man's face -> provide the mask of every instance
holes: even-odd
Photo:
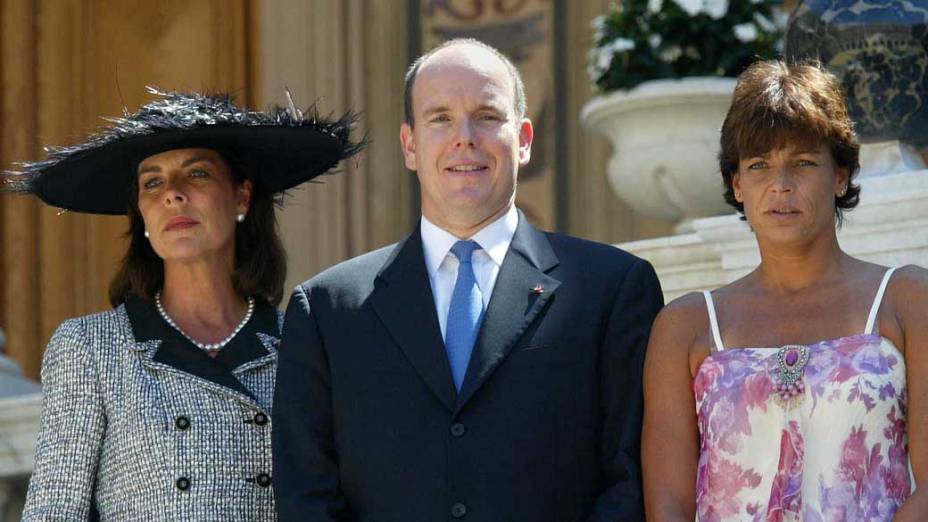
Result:
[[[450,232],[474,232],[506,212],[514,201],[518,168],[528,163],[533,133],[529,119],[520,119],[515,111],[513,82],[504,64],[490,52],[475,46],[463,44],[449,47],[436,53],[421,66],[412,90],[414,128],[404,123],[401,129],[401,139],[406,167],[416,172],[421,186],[421,203],[423,215],[438,226]]]

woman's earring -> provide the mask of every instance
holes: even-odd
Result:
[[[246,215],[245,213],[238,213],[236,217],[236,221],[239,223],[243,223],[245,219]]]
[[[148,230],[146,230],[144,231],[144,235],[146,238],[150,238],[150,235]]]
[[[844,197],[847,191],[847,185],[844,185],[840,190],[838,193],[838,197]]]

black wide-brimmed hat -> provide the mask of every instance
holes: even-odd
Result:
[[[83,143],[67,147],[47,147],[47,160],[21,163],[19,171],[3,173],[5,191],[32,193],[49,205],[73,211],[98,214],[127,214],[131,193],[137,189],[137,166],[144,158],[164,151],[182,148],[211,148],[244,162],[254,171],[247,173],[273,194],[291,188],[327,172],[344,159],[353,156],[363,148],[365,141],[351,141],[350,132],[357,118],[349,113],[337,119],[320,118],[314,109],[303,111],[296,108],[287,92],[289,106],[275,106],[265,112],[251,111],[235,105],[230,94],[207,95],[181,92],[165,92],[149,87],[148,91],[158,98],[121,118],[106,118],[112,124],[91,136]]]

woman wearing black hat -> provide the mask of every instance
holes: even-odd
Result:
[[[129,215],[129,249],[109,291],[114,310],[65,321],[52,337],[43,359],[42,378],[45,396],[34,470],[22,520],[274,520],[270,441],[271,409],[281,317],[274,307],[281,299],[286,265],[274,218],[274,194],[320,175],[360,150],[361,144],[350,142],[351,116],[334,122],[305,117],[292,106],[264,113],[248,112],[234,105],[229,97],[156,92],[160,98],[78,146],[50,151],[49,160],[26,164],[23,172],[5,176],[12,189],[35,194],[49,204],[78,212]]]

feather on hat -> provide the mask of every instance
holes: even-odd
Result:
[[[350,132],[358,118],[350,112],[335,120],[320,118],[312,108],[304,112],[296,108],[287,92],[289,107],[274,106],[265,112],[250,111],[235,105],[230,94],[204,95],[191,92],[164,92],[149,86],[147,91],[159,98],[120,118],[106,118],[111,124],[82,143],[66,147],[46,147],[48,156],[46,160],[20,163],[21,170],[3,173],[4,191],[34,194],[47,204],[72,211],[99,214],[127,214],[131,193],[137,189],[137,166],[144,158],[164,151],[182,148],[210,148],[234,153],[259,171],[247,173],[271,192],[283,191],[327,172],[341,161],[358,153],[366,144],[366,139],[356,142],[351,141]]]

